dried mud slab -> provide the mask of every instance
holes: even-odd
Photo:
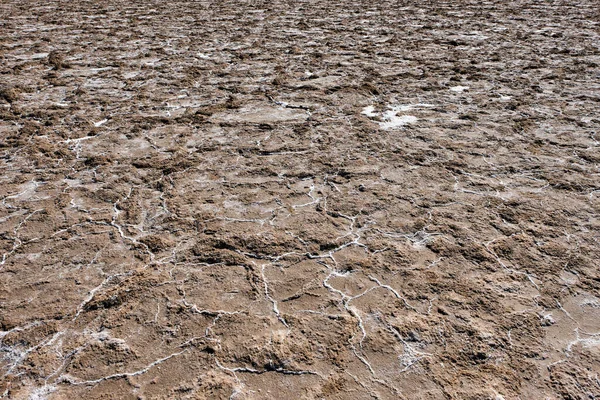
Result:
[[[0,396],[12,399],[588,399],[600,397],[600,135],[600,13],[595,1],[328,2],[324,1],[93,1],[77,2],[5,0],[0,7]]]

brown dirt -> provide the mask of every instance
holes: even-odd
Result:
[[[600,13],[596,1],[339,1],[4,1],[0,5],[0,395],[12,399],[589,399],[600,398],[600,134]]]

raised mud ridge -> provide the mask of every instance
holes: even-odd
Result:
[[[600,9],[597,1],[179,1],[55,1],[2,0],[0,8],[0,397],[10,399],[589,399],[600,398]]]

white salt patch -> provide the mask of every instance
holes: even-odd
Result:
[[[34,53],[36,54],[28,55],[18,55],[13,57],[20,60],[28,60],[41,59],[46,57],[50,54],[48,53]]]
[[[5,199],[29,200],[33,199],[37,188],[41,184],[35,181],[32,181],[27,183],[20,186],[21,193],[16,194],[5,197]]]
[[[109,119],[104,119],[98,122],[95,122],[94,125],[95,127],[99,127],[106,123],[108,120]]]
[[[382,129],[392,129],[404,126],[408,124],[412,124],[418,121],[418,118],[412,115],[398,115],[398,113],[412,110],[422,108],[435,107],[431,104],[419,103],[418,104],[406,105],[389,106],[387,111],[381,113],[375,112],[374,106],[366,106],[361,113],[371,118],[380,117],[382,121],[378,122]]]
[[[512,99],[512,96],[500,95],[500,100],[504,101],[508,101]]]
[[[592,297],[593,298],[588,298],[583,300],[580,305],[583,307],[589,307],[596,308],[600,308],[600,301],[598,298]]]
[[[29,395],[28,400],[47,400],[49,395],[56,391],[57,390],[56,386],[52,385],[44,385],[43,387],[35,388],[29,393]]]
[[[384,122],[381,122],[380,125],[383,129],[391,129],[414,123],[418,120],[415,116],[408,115],[398,116],[394,115],[390,115],[384,118]]]
[[[197,57],[204,59],[208,59],[211,57],[207,54],[203,53],[197,53]]]
[[[469,89],[469,87],[465,86],[453,86],[455,87],[450,87],[450,89],[449,90],[454,92],[461,93]]]
[[[375,108],[372,106],[368,106],[363,109],[362,114],[363,114],[369,117],[375,117],[378,115],[375,111],[374,113]]]

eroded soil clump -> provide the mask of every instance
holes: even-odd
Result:
[[[259,1],[103,2],[4,1],[0,7],[0,369],[0,394],[11,399],[179,398],[184,399],[588,399],[600,396],[600,222],[599,15],[595,2],[474,1],[394,2]]]

